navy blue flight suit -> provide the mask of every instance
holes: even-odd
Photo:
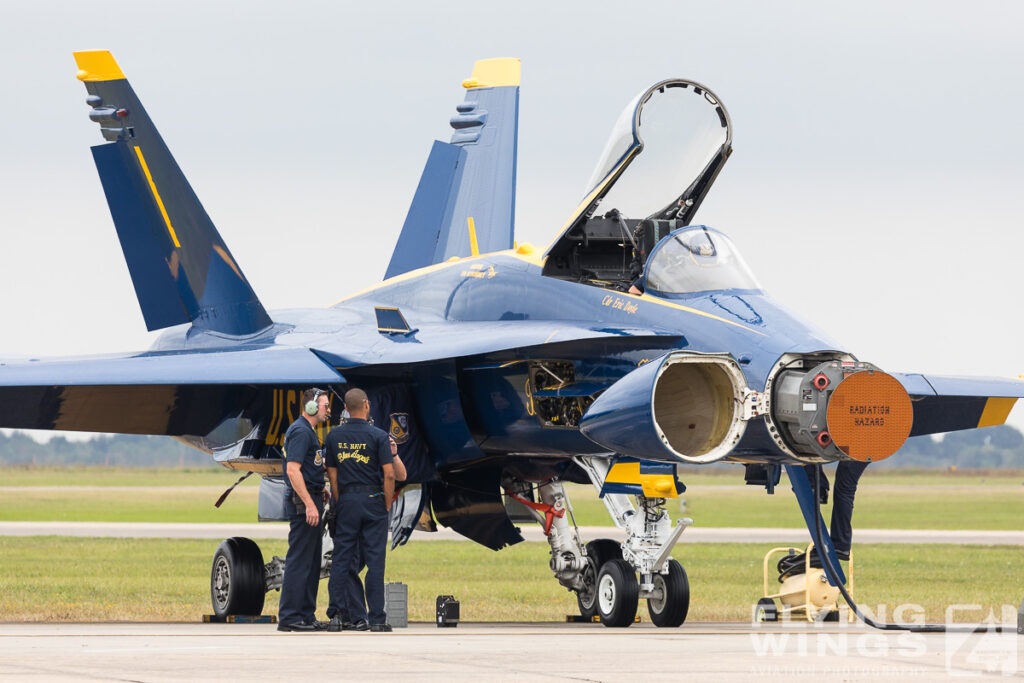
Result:
[[[288,462],[299,462],[304,483],[320,514],[321,523],[316,527],[306,523],[305,509],[300,498],[292,489],[290,480],[285,476],[287,489],[285,506],[290,520],[289,541],[280,598],[278,620],[280,625],[314,622],[317,594],[320,576],[323,523],[323,492],[325,484],[325,469],[322,446],[314,429],[305,418],[299,417],[286,431],[284,445],[286,468]]]
[[[343,618],[350,621],[358,620],[368,607],[369,624],[373,625],[387,622],[384,607],[384,578],[388,517],[387,506],[383,494],[383,466],[392,464],[389,439],[385,432],[362,419],[353,418],[331,430],[327,438],[327,467],[337,468],[339,496],[330,585],[332,608],[336,610],[344,606]],[[358,584],[358,575],[354,570],[364,562],[367,566],[364,607]]]

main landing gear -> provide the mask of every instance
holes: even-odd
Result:
[[[597,615],[607,627],[625,627],[634,623],[640,599],[646,599],[651,622],[658,627],[678,627],[685,621],[689,609],[690,591],[687,575],[681,564],[668,555],[691,520],[683,518],[674,528],[665,509],[665,499],[636,495],[636,508],[625,494],[607,494],[602,498],[616,525],[626,533],[626,539],[622,544],[610,539],[597,539],[583,545],[574,522],[571,526],[572,510],[561,481],[549,481],[537,487],[539,503],[527,502],[539,522],[544,525],[551,550],[550,566],[557,580],[576,594],[580,614],[588,620]],[[580,456],[575,460],[587,473],[595,487],[602,488],[610,464],[607,458]],[[522,501],[531,498],[532,484],[521,481],[506,481],[506,491]]]
[[[270,562],[264,563],[262,552],[253,540],[242,537],[232,537],[223,541],[215,551],[211,571],[211,598],[214,614],[218,617],[233,615],[257,616],[261,614],[267,593],[281,588],[285,563],[285,559],[274,555]],[[325,530],[321,563],[321,579],[329,577],[333,544]]]
[[[266,591],[264,575],[264,566],[262,554],[256,543],[250,539],[241,537],[233,537],[222,541],[214,555],[211,573],[211,597],[215,615],[219,617],[230,615],[260,615],[264,605]]]

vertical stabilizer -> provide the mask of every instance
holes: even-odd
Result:
[[[385,276],[389,278],[411,270],[441,262],[453,256],[462,257],[506,249],[513,247],[520,64],[518,59],[502,58],[475,62],[472,76],[462,83],[467,90],[465,101],[457,106],[457,112],[450,122],[454,132],[449,143],[435,142],[422,175]]]
[[[232,335],[248,335],[270,326],[270,319],[112,55],[106,51],[74,52],[79,71],[77,75],[87,88],[90,119],[98,123],[106,143],[91,148],[147,327],[152,330],[189,322],[201,328]]]

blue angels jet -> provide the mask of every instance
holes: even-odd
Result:
[[[1024,381],[886,373],[794,316],[762,290],[732,241],[718,230],[692,220],[732,151],[730,118],[720,99],[701,84],[681,79],[664,80],[641,92],[622,112],[581,201],[551,242],[542,249],[513,239],[520,61],[496,58],[477,62],[454,115],[450,142],[434,142],[383,281],[326,309],[266,311],[110,52],[75,53],[92,118],[106,142],[91,149],[147,328],[165,330],[148,352],[93,357],[0,363],[0,423],[2,427],[170,435],[208,453],[224,467],[261,475],[260,518],[281,519],[284,428],[296,417],[301,389],[316,385],[338,394],[356,385],[391,406],[384,426],[403,441],[414,432],[421,448],[408,452],[409,477],[392,519],[392,544],[405,542],[414,528],[440,523],[494,550],[523,540],[514,522],[530,516],[545,526],[555,579],[576,593],[581,613],[615,627],[632,623],[641,598],[657,626],[677,626],[685,620],[691,596],[686,572],[669,554],[690,519],[671,524],[664,502],[684,491],[675,467],[728,461],[745,465],[746,480],[772,490],[785,466],[808,524],[817,516],[803,467],[840,460],[878,461],[896,452],[906,437],[1002,424],[1024,389]],[[252,540],[225,540],[214,559],[211,592],[217,613],[259,614],[267,591],[280,585],[283,561],[265,562]],[[594,485],[626,541],[582,540],[571,520],[564,482]]]

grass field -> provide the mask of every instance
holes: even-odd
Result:
[[[92,539],[57,537],[0,537],[0,555],[4,560],[3,578],[0,582],[0,619],[7,621],[197,621],[209,611],[209,567],[217,541],[153,539]],[[387,580],[408,583],[410,620],[432,621],[435,596],[450,593],[460,600],[462,618],[467,621],[559,621],[576,612],[575,597],[558,586],[547,568],[547,544],[523,543],[496,553],[470,543],[449,542],[411,543],[388,555]],[[964,615],[980,621],[992,608],[998,615],[1002,604],[1018,605],[1024,589],[1020,581],[1020,548],[924,545],[858,547],[856,556],[855,597],[873,612],[891,616],[898,604],[921,604],[929,621],[941,621],[949,604],[978,604],[983,611]],[[704,544],[677,549],[691,581],[691,621],[732,621],[749,619],[751,606],[761,594],[762,558],[770,547],[756,544]],[[264,557],[286,552],[284,542],[263,542]],[[269,593],[265,613],[275,615],[279,593]],[[326,582],[321,583],[319,615],[326,609]],[[646,607],[641,605],[640,615],[646,620]]]
[[[223,491],[237,479],[237,473],[219,470],[46,470],[9,468],[0,470],[0,520],[16,521],[255,522],[258,478],[252,477],[236,488],[219,510],[212,505]],[[1019,530],[1024,516],[1024,472],[951,473],[868,470],[858,491],[855,525],[862,528],[951,529]],[[800,527],[804,523],[784,478],[774,495],[768,496],[761,488],[743,486],[741,469],[720,474],[688,472],[681,476],[689,488],[680,501],[669,501],[672,516],[690,515],[697,525],[707,527]],[[606,509],[591,487],[571,486],[570,497],[578,525],[611,525]]]
[[[241,474],[218,467],[187,469],[100,467],[58,467],[13,466],[0,468],[0,486],[206,486],[227,487]],[[945,485],[1017,487],[1024,483],[1024,470],[998,470],[960,469],[955,471],[907,469],[869,469],[862,480],[863,484],[901,484],[909,486],[941,486]],[[743,468],[737,465],[717,467],[680,467],[680,478],[689,486],[720,485],[742,485]],[[259,479],[253,476],[241,486],[257,485]]]
[[[209,612],[209,566],[218,541],[157,539],[102,539],[45,537],[0,537],[0,621],[193,620]],[[218,511],[212,504],[237,478],[237,473],[217,469],[183,470],[2,468],[0,472],[0,520],[254,522],[259,478],[252,477],[237,488]],[[412,543],[389,555],[388,579],[410,585],[410,619],[432,620],[436,594],[453,594],[461,601],[463,618],[470,621],[560,621],[576,611],[575,599],[550,576],[547,544],[526,542],[496,553],[471,543],[445,542]],[[855,593],[872,612],[911,602],[925,607],[928,620],[942,620],[949,604],[976,604],[999,611],[1001,604],[1018,604],[1024,592],[1018,547],[856,545]],[[1020,529],[1024,513],[1024,472],[957,472],[868,470],[858,494],[855,526],[865,528]],[[687,568],[692,586],[691,621],[744,621],[761,592],[762,558],[770,546],[755,544],[702,544],[679,546],[677,556]],[[683,472],[685,511],[700,526],[800,527],[803,523],[784,479],[774,497],[742,484],[741,469]],[[603,504],[590,487],[572,486],[570,493],[579,525],[609,525]],[[264,558],[285,553],[285,542],[263,541]],[[275,614],[278,593],[271,593],[264,613]],[[669,501],[674,518],[684,512],[679,501]],[[326,583],[321,584],[321,616],[325,605]]]
[[[170,469],[166,468],[81,467],[50,467],[16,466],[12,467],[0,467],[0,486],[32,487],[47,486],[99,486],[108,487],[131,486],[211,486],[226,488],[243,474],[219,467]],[[254,475],[240,486],[258,485],[259,477]]]

